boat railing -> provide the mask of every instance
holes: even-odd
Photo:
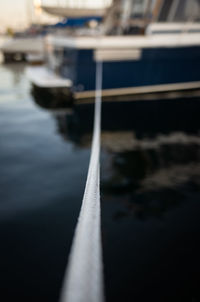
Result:
[[[200,33],[200,23],[198,22],[186,22],[176,23],[172,22],[168,23],[162,22],[164,23],[158,22],[157,23],[153,23],[148,25],[146,30],[146,34],[148,35],[159,34],[169,34],[188,33]]]

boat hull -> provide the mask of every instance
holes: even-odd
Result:
[[[199,33],[193,34],[187,34],[144,36],[137,37],[133,36],[125,37],[101,37],[98,39],[93,37],[81,38],[60,38],[54,37],[47,40],[48,49],[50,49],[49,57],[54,66],[48,66],[52,69],[56,68],[61,78],[72,82],[70,89],[76,101],[84,102],[93,101],[95,94],[96,62],[103,61],[103,75],[102,92],[103,100],[113,101],[118,100],[140,100],[182,97],[186,94],[199,95],[200,85],[200,52]]]
[[[32,84],[32,86],[31,93],[36,103],[41,107],[47,109],[55,109],[66,108],[70,108],[72,107],[74,102],[72,94],[69,88],[64,87],[60,87],[56,88],[56,87],[51,88],[47,88],[39,87],[36,85]]]
[[[103,64],[103,89],[107,89],[130,88],[137,87],[156,86],[168,84],[197,82],[200,81],[200,46],[194,46],[192,47],[158,48],[140,49],[140,57],[132,60],[126,59],[128,60],[105,61]],[[77,63],[76,74],[74,84],[75,88],[81,87],[85,91],[90,91],[95,90],[95,69],[94,50],[79,50],[77,56]]]

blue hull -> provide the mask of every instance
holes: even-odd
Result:
[[[109,89],[135,87],[168,84],[191,82],[200,81],[200,49],[199,45],[194,47],[159,48],[143,49],[140,60],[104,62],[103,73],[103,89]],[[74,84],[73,91],[91,91],[95,90],[95,71],[94,50],[70,50],[71,56],[69,61],[69,49],[65,49],[65,54],[66,60],[64,59],[63,65],[61,68],[61,75],[66,78],[70,76],[72,79]]]

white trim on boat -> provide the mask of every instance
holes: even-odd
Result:
[[[141,49],[125,49],[122,51],[123,50],[111,49],[96,49],[94,53],[94,57],[95,61],[104,61],[102,62],[110,61],[108,62],[115,61],[128,61],[126,60],[136,61],[141,59],[141,55],[142,53]]]
[[[154,85],[148,86],[134,87],[122,88],[110,89],[106,89],[102,90],[102,97],[120,96],[129,95],[136,95],[153,93],[164,92],[168,92],[175,91],[173,92],[179,91],[183,91],[195,89],[200,89],[200,81],[196,82],[192,82],[180,83],[170,84]],[[75,99],[77,99],[82,100],[80,99],[94,98],[95,94],[95,91],[85,91],[81,92],[76,92],[74,93]]]
[[[33,84],[41,88],[68,88],[72,87],[73,82],[69,79],[65,79],[57,75],[49,70],[45,67],[41,66],[42,67],[27,67],[26,71],[29,79],[32,83]]]
[[[167,34],[159,35],[159,40],[157,35],[137,36],[110,36],[88,37],[75,37],[49,36],[47,38],[47,44],[52,45],[56,47],[65,47],[79,49],[124,49],[147,48],[157,48],[155,47],[164,48],[181,47],[196,46],[200,46],[200,33],[191,33],[183,32],[185,33],[171,34]]]
[[[200,33],[200,23],[188,22],[183,23],[179,23],[171,22],[172,23],[166,22],[157,22],[159,23],[155,23],[149,24],[146,30],[146,34],[148,35],[163,34],[169,33],[173,34],[182,33]]]

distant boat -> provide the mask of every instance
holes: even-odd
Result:
[[[35,62],[36,60],[43,61],[44,59],[44,41],[42,37],[19,37],[21,38],[15,37],[17,38],[11,38],[7,40],[0,47],[1,52],[3,53],[4,59],[5,62],[22,61],[33,61]]]
[[[111,1],[106,0],[94,1],[94,4],[90,3],[90,6],[87,1],[83,0],[82,1],[78,0],[69,1],[65,0],[65,5],[61,4],[57,1],[52,2],[51,1],[52,5],[48,5],[42,4],[41,8],[42,8],[43,11],[52,15],[68,18],[92,17],[103,17],[107,11],[111,3]]]
[[[177,97],[183,91],[195,91],[200,88],[200,13],[200,2],[196,0],[192,1],[174,0],[160,1],[121,1],[117,0],[109,10],[100,31],[92,35],[82,36],[77,33],[71,36],[59,35],[52,35],[47,38],[47,64],[46,68],[55,74],[56,78],[60,77],[61,82],[66,79],[71,81],[70,92],[76,102],[86,102],[94,98],[95,90],[95,61],[104,61],[102,94],[104,100],[114,100],[123,98],[128,100],[137,99],[145,99],[156,95],[168,98],[176,93]],[[40,87],[43,82],[42,77],[37,77],[37,82],[32,75],[33,70],[29,70],[30,79],[35,86]],[[50,90],[52,86],[48,82],[46,88]]]
[[[46,12],[53,15],[65,17],[69,18],[88,17],[92,16],[97,17],[103,17],[106,11],[106,9],[104,8],[99,9],[95,8],[69,8],[57,6],[42,6],[42,9]]]

